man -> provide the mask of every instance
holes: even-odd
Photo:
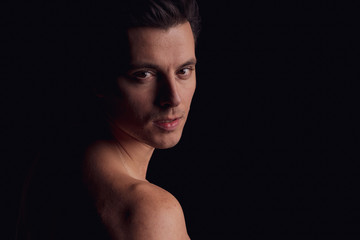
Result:
[[[189,21],[185,19],[166,28],[156,27],[141,27],[130,28],[127,33],[129,44],[129,66],[125,73],[118,77],[115,92],[100,95],[106,106],[111,131],[114,138],[110,141],[97,141],[88,150],[85,162],[87,176],[86,180],[96,202],[97,208],[106,227],[114,239],[188,239],[184,218],[180,205],[176,199],[168,192],[146,181],[146,172],[150,159],[155,148],[168,148],[174,146],[180,139],[189,110],[196,83],[195,70],[196,61],[194,35]],[[162,4],[161,1],[154,1],[154,4]]]
[[[196,63],[195,44],[198,32],[199,17],[196,2],[192,0],[139,0],[126,6],[126,12],[118,15],[122,22],[118,25],[113,25],[117,31],[115,40],[120,44],[121,54],[116,52],[110,53],[119,56],[114,58],[103,53],[103,59],[116,59],[110,64],[104,64],[100,71],[116,65],[120,70],[112,78],[105,72],[95,76],[107,76],[106,79],[95,79],[94,90],[104,114],[108,137],[93,137],[91,142],[86,145],[81,164],[82,181],[89,194],[85,193],[81,195],[84,202],[75,199],[79,191],[64,173],[60,178],[70,183],[51,184],[49,188],[56,189],[56,197],[51,197],[62,206],[71,205],[71,209],[76,209],[76,214],[67,207],[62,207],[53,223],[48,225],[47,234],[39,234],[40,223],[27,239],[40,239],[39,235],[46,235],[46,239],[57,239],[64,235],[64,231],[79,231],[80,226],[87,228],[86,221],[80,213],[89,214],[91,207],[80,210],[87,201],[94,203],[96,214],[100,220],[92,225],[101,224],[110,239],[153,239],[180,240],[189,239],[182,209],[179,203],[170,193],[146,180],[146,173],[149,162],[155,148],[163,149],[173,147],[180,140],[196,85],[195,67]],[[51,221],[48,212],[40,217],[44,225]],[[59,204],[51,203],[50,211]],[[66,222],[67,227],[58,227]],[[74,223],[68,224],[75,217]],[[63,194],[58,194],[62,188]],[[39,215],[38,211],[32,215]],[[70,187],[76,190],[70,191]],[[79,203],[74,205],[74,201]]]

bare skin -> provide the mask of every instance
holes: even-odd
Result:
[[[181,137],[182,131],[185,124],[196,85],[195,68],[196,60],[193,34],[189,23],[186,22],[166,29],[148,28],[135,28],[128,31],[130,47],[130,68],[127,74],[118,78],[118,85],[117,94],[109,94],[103,96],[108,108],[108,117],[114,139],[110,141],[98,141],[88,148],[84,166],[84,178],[95,200],[97,209],[105,226],[113,239],[155,240],[182,240],[189,239],[187,232],[183,211],[178,201],[170,193],[146,180],[146,174],[149,162],[155,148],[168,148],[177,144]]]

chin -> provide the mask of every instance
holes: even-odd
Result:
[[[175,146],[179,143],[181,137],[181,133],[180,136],[176,136],[170,137],[171,136],[164,137],[155,141],[151,144],[154,148],[159,149],[167,149],[171,148]]]
[[[164,144],[160,144],[157,146],[154,147],[157,149],[168,149],[173,147],[177,145],[178,142],[174,143],[170,143]]]

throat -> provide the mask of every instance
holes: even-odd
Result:
[[[154,148],[150,146],[140,142],[132,141],[133,142],[125,141],[116,141],[116,151],[117,157],[119,161],[128,175],[139,180],[146,180],[146,175],[149,163],[151,158],[154,151]]]
[[[141,180],[146,180],[146,174],[149,162],[151,158],[155,148],[141,141],[119,127],[114,122],[110,120],[109,123],[114,142],[115,152],[115,158],[120,165],[127,174],[132,177]]]

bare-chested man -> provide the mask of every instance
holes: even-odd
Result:
[[[170,193],[146,180],[146,174],[149,162],[155,148],[163,149],[172,147],[179,142],[189,111],[196,84],[195,68],[196,62],[195,43],[198,32],[199,17],[196,3],[192,0],[140,0],[132,3],[126,14],[126,29],[116,29],[125,34],[128,52],[120,62],[124,62],[119,74],[108,87],[95,87],[96,95],[104,111],[107,127],[111,137],[94,139],[85,149],[85,153],[81,165],[82,181],[94,206],[94,210],[110,239],[163,240],[182,240],[189,239],[182,209],[178,201]],[[61,230],[61,222],[50,225],[56,230],[48,230],[47,239],[59,239],[64,231],[69,231],[69,239],[71,239],[71,230],[76,228],[75,224]],[[41,239],[38,229],[32,233],[28,239]],[[72,214],[64,212],[70,219]],[[78,223],[85,229],[84,223]]]

